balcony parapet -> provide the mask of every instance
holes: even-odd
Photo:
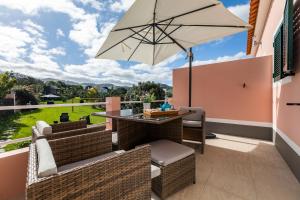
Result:
[[[28,154],[29,148],[22,148],[24,149],[20,149],[8,152],[2,153],[0,155],[0,178],[1,176],[0,185],[0,199],[6,199],[15,200],[24,199],[25,195],[25,190],[27,171]]]

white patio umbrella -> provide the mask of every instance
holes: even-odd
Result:
[[[96,58],[119,60],[135,61],[153,65],[157,64],[180,51],[185,51],[188,55],[190,59],[189,82],[189,104],[191,107],[191,71],[193,57],[191,47],[203,43],[217,39],[240,32],[248,30],[250,26],[225,8],[223,4],[217,0],[137,0],[112,30],[103,44],[96,56]]]
[[[53,94],[50,94],[41,96],[43,98],[59,98],[61,97]]]

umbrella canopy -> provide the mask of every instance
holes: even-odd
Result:
[[[184,51],[193,46],[240,32],[248,30],[250,26],[225,8],[223,4],[217,0],[136,0],[132,6],[123,17],[116,25],[113,29],[97,54],[96,58],[120,60],[135,61],[153,65],[157,64],[180,51]]]
[[[53,94],[50,94],[41,96],[43,98],[59,98],[61,97]]]

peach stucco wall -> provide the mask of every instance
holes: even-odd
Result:
[[[107,97],[106,100],[106,112],[119,111],[120,111],[121,107],[121,101],[120,97]],[[110,118],[106,118],[106,128],[108,129],[112,129],[112,119]]]
[[[285,134],[295,143],[300,147],[300,108],[296,106],[287,106],[286,103],[291,102],[300,103],[300,37],[299,30],[297,35],[295,35],[294,42],[294,60],[297,72],[295,76],[287,78],[281,83],[281,82],[274,84],[273,89],[273,96],[274,94],[273,103],[273,120],[274,126]],[[262,37],[262,43],[256,55],[257,56],[269,55],[273,55],[273,36],[278,26],[282,21],[285,3],[285,0],[274,0],[270,11],[269,16]],[[295,10],[300,8],[300,1],[298,0],[295,5]]]
[[[268,18],[267,19],[265,27],[263,34],[261,38],[261,44],[258,48],[257,55],[255,56],[260,56],[273,55],[273,38],[277,28],[282,20],[282,14],[279,14],[284,12],[285,2],[285,0],[274,0],[271,6]]]
[[[193,67],[192,106],[200,106],[205,109],[209,118],[214,118],[234,120],[240,120],[272,123],[272,57],[267,57],[255,58],[219,63]],[[175,106],[188,105],[188,68],[181,68],[173,71],[173,100]],[[243,83],[247,84],[245,88],[243,88]]]
[[[11,200],[24,199],[26,179],[27,173],[28,152],[28,148],[18,150],[14,151],[0,154],[0,199],[3,200]]]

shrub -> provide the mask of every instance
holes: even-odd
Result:
[[[15,90],[16,94],[16,101],[17,105],[25,105],[29,104],[34,105],[38,105],[38,101],[34,95],[25,89],[17,89],[19,90]]]
[[[23,148],[28,147],[31,143],[30,139],[29,141],[25,141],[12,144],[9,144],[4,147],[5,152],[6,151],[10,151]]]

